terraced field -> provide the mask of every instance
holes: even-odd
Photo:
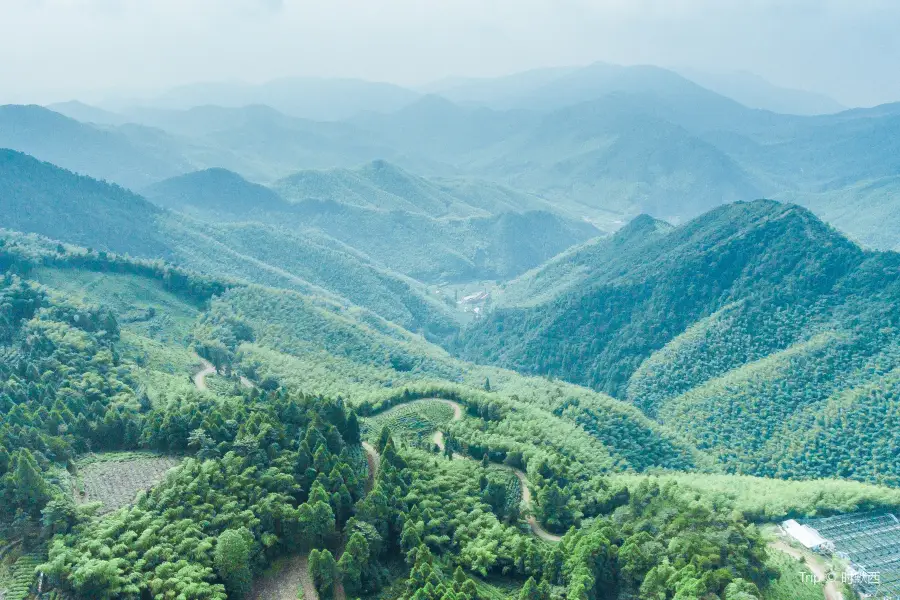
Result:
[[[35,568],[46,559],[39,554],[35,553],[22,555],[10,565],[4,566],[0,578],[0,600],[24,600],[29,597],[30,592],[36,581]]]
[[[397,437],[407,440],[424,440],[454,419],[454,407],[449,403],[442,400],[432,400],[422,400],[397,406],[380,414],[363,420],[363,436],[367,438],[377,437],[385,426]]]

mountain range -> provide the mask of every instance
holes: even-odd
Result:
[[[198,96],[191,101],[119,107],[112,111],[71,102],[53,107],[81,122],[69,121],[36,107],[5,107],[0,113],[0,144],[93,177],[110,180],[137,191],[169,177],[210,168],[226,168],[253,182],[280,185],[300,172],[325,171],[331,176],[383,160],[407,172],[435,179],[481,179],[550,202],[552,211],[587,221],[609,233],[643,212],[679,224],[724,202],[770,197],[804,205],[861,243],[884,250],[900,243],[894,223],[897,166],[893,147],[899,109],[893,105],[831,113],[836,107],[779,109],[797,114],[774,112],[780,101],[753,102],[711,83],[706,87],[671,70],[648,66],[624,67],[600,63],[584,67],[539,70],[496,79],[441,82],[382,105],[372,101],[365,110],[347,110],[327,122],[314,112],[280,112],[281,104],[266,106],[263,92],[238,101],[222,91]],[[358,81],[360,105],[381,88]],[[346,91],[347,82],[319,82],[328,89]],[[742,86],[762,85],[737,76]],[[347,199],[359,193],[347,182]],[[853,197],[862,208],[845,209]],[[205,104],[219,97],[219,106]],[[311,183],[319,174],[306,173]]]

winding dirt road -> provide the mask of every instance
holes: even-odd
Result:
[[[527,522],[534,535],[546,541],[556,543],[561,541],[562,537],[548,531],[541,526],[534,515],[528,515]],[[527,483],[526,474],[519,469],[511,468],[513,472],[520,481],[522,492],[522,503],[527,507],[531,507],[532,497],[531,492]]]
[[[543,528],[533,515],[529,515],[526,520],[533,534],[546,541],[555,543],[561,541],[562,537],[552,533]],[[512,471],[519,480],[522,492],[522,503],[526,508],[530,508],[532,503],[532,495],[527,480],[526,474],[521,470],[502,465]],[[438,399],[454,408],[451,422],[461,421],[463,415],[463,410],[461,405],[453,401],[442,399]],[[438,430],[433,434],[432,440],[442,453],[445,449],[445,437],[443,431]],[[435,398],[416,400],[405,404],[412,404],[416,402],[439,400]],[[453,458],[468,458],[454,452]],[[388,410],[393,410],[400,407],[398,406]]]
[[[380,456],[373,446],[372,446],[367,442],[363,442],[362,445],[366,453],[366,457],[368,465],[368,477],[366,487],[366,493],[370,492],[373,489],[377,472],[380,466]]]
[[[820,559],[816,556],[802,551],[791,546],[781,539],[770,543],[769,547],[788,555],[798,560],[802,560],[804,565],[810,570],[817,581],[822,581],[826,582],[823,589],[824,600],[844,600],[843,594],[839,589],[836,581],[829,579],[827,569]]]
[[[192,378],[195,387],[200,391],[207,391],[208,389],[206,382],[206,377],[217,373],[216,368],[208,361],[198,357],[201,363],[202,368]]]

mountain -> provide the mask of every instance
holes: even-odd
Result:
[[[431,83],[420,90],[429,94],[436,94],[460,104],[472,104],[499,109],[507,109],[515,106],[519,99],[540,87],[547,85],[569,73],[575,71],[578,67],[553,67],[519,72],[504,76],[488,78],[453,78]]]
[[[739,71],[724,73],[715,73],[692,69],[676,69],[680,74],[702,86],[751,108],[763,109],[778,113],[798,115],[817,115],[838,113],[847,109],[838,102],[824,94],[778,86],[755,74],[744,71]]]
[[[197,209],[208,211],[247,215],[255,211],[268,212],[285,209],[285,200],[272,190],[264,186],[249,182],[237,174],[225,169],[212,168],[175,177],[154,184],[142,190],[144,196],[159,205],[176,210]]]
[[[191,170],[191,164],[169,145],[160,143],[159,139],[134,140],[116,129],[104,129],[79,122],[40,106],[0,105],[0,146],[20,151],[79,173],[111,181],[133,189]]]
[[[281,112],[299,118],[324,121],[334,121],[344,119],[364,111],[390,112],[414,101],[419,95],[415,92],[392,84],[351,79],[323,78],[284,78],[256,85],[240,83],[198,83],[174,88],[155,98],[144,101],[143,106],[168,109],[185,109],[206,105],[218,105],[233,108],[256,104],[267,105]]]
[[[448,165],[464,167],[466,157],[471,153],[500,142],[535,124],[539,119],[539,115],[528,111],[516,110],[497,110],[476,106],[463,106],[434,94],[425,96],[395,112],[385,114],[375,113],[364,113],[351,120],[354,125],[375,135],[380,139],[412,156],[424,155]]]
[[[104,125],[121,125],[128,122],[128,118],[123,115],[94,106],[75,100],[51,104],[46,106],[46,108],[80,122]]]
[[[237,108],[205,105],[183,110],[171,110],[144,108],[133,109],[126,113],[128,118],[135,123],[162,130],[182,140],[186,147],[182,150],[196,165],[229,169],[255,181],[270,182],[304,169],[351,167],[377,159],[401,160],[418,170],[431,170],[428,158],[412,158],[368,132],[348,122],[318,122],[289,116],[265,105],[250,105]]]
[[[0,228],[43,235],[62,242],[143,258],[164,258],[207,274],[260,282],[327,298],[338,303],[363,306],[408,328],[436,337],[447,336],[457,328],[449,307],[430,297],[422,285],[378,266],[355,250],[318,234],[303,235],[274,226],[244,223],[219,226],[172,213],[123,188],[78,175],[12,150],[1,150],[0,159]],[[278,201],[273,192],[228,173],[214,170],[193,174],[165,183],[155,190],[167,193],[165,203],[179,209],[184,201],[206,202],[206,210],[262,210],[256,202],[259,198]],[[186,199],[187,190],[198,194]]]
[[[572,245],[597,235],[598,231],[588,223],[574,220],[543,211],[533,211],[464,218],[432,218],[419,213],[362,208],[332,201],[307,200],[293,205],[291,212],[271,217],[303,227],[315,229],[361,252],[390,269],[418,280],[429,283],[508,279],[537,265]]]
[[[768,179],[762,179],[713,143],[702,133],[722,122],[746,124],[748,109],[672,75],[691,92],[676,104],[648,94],[611,93],[594,100],[548,111],[524,110],[501,111],[460,106],[443,99],[426,98],[392,115],[362,115],[353,122],[384,139],[407,155],[430,155],[459,171],[547,198],[568,214],[587,218],[604,230],[614,230],[630,217],[645,212],[666,220],[685,220],[726,201],[755,199],[771,191]]]
[[[147,188],[148,197],[161,205],[187,213],[211,224],[256,222],[269,227],[286,228],[307,239],[326,240],[335,248],[350,249],[387,269],[428,283],[510,278],[599,233],[591,224],[558,214],[542,199],[493,184],[469,180],[430,180],[416,176],[384,161],[377,161],[353,170],[305,171],[275,183],[274,190],[248,182],[232,172],[212,169],[171,179]],[[251,249],[254,256],[265,250]]]
[[[502,285],[495,301],[495,307],[527,307],[542,304],[567,294],[589,284],[598,267],[608,268],[644,245],[668,233],[673,227],[669,224],[646,215],[640,215],[609,237],[596,238],[571,248],[537,267]]]
[[[822,477],[838,474],[867,480],[896,479],[900,473],[882,471],[872,459],[853,464],[852,456],[881,452],[881,444],[891,444],[895,434],[883,427],[895,419],[893,403],[872,399],[848,409],[876,381],[893,391],[893,370],[900,366],[897,299],[900,292],[900,254],[866,252],[800,207],[765,201],[725,205],[667,233],[646,218],[611,239],[571,253],[569,272],[562,271],[562,280],[575,280],[534,303],[515,295],[464,334],[460,352],[466,358],[514,367],[525,372],[546,374],[585,384],[627,399],[711,453],[726,470],[768,476]],[[507,287],[527,290],[543,279],[560,280],[561,264],[554,260],[545,271],[532,272]],[[846,417],[846,435],[828,429],[828,414]],[[858,437],[853,433],[883,418],[878,435]]]
[[[671,221],[693,216],[724,202],[754,199],[762,194],[756,178],[726,153],[682,127],[647,113],[628,96],[612,95],[597,101],[581,104],[546,114],[536,126],[483,152],[473,167],[486,176],[492,176],[516,188],[533,191],[561,203],[574,203],[594,209],[593,216],[603,219],[603,214],[624,216],[645,212]]]
[[[273,188],[283,197],[294,202],[312,199],[337,202],[359,207],[388,211],[404,211],[436,217],[455,216],[485,216],[502,212],[521,212],[538,209],[550,210],[551,205],[541,198],[485,181],[469,179],[425,179],[384,160],[377,160],[353,169],[319,170],[301,171],[274,183]]]
[[[97,249],[150,257],[172,258],[173,254],[157,224],[163,212],[145,199],[125,189],[70,172],[16,151],[0,148],[0,227],[39,234],[72,243]]]

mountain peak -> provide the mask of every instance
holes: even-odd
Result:
[[[671,224],[665,221],[657,219],[645,213],[642,213],[633,219],[623,227],[616,232],[615,237],[619,239],[631,240],[639,237],[643,237],[649,234],[659,232],[667,232],[674,228]]]
[[[250,182],[237,173],[223,168],[211,168],[170,178],[150,186],[145,190],[146,196],[159,205],[176,209],[182,209],[189,207],[210,210],[221,210],[238,214],[256,211],[272,211],[283,210],[287,205],[284,199],[272,190],[264,186]]]

